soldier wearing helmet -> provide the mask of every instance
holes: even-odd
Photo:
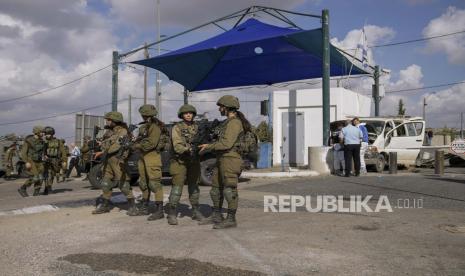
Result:
[[[24,197],[28,197],[27,188],[34,184],[34,191],[33,195],[37,197],[40,193],[41,185],[43,178],[43,174],[44,170],[43,161],[45,146],[43,139],[43,126],[33,126],[33,135],[28,135],[26,138],[21,150],[21,157],[25,164],[27,172],[30,176],[22,186],[18,190],[19,194]]]
[[[142,192],[142,201],[140,206],[138,215],[149,215],[150,192],[155,193],[155,208],[153,213],[148,218],[148,220],[155,220],[164,218],[163,207],[163,188],[161,183],[162,171],[161,151],[163,150],[161,146],[164,142],[164,133],[166,132],[164,124],[156,118],[158,112],[154,106],[150,104],[146,104],[139,107],[139,112],[143,119],[140,127],[138,136],[133,144],[132,149],[141,152],[141,156],[138,162],[139,177],[139,185]]]
[[[129,206],[127,214],[132,215],[137,213],[137,209],[135,206],[135,201],[133,193],[124,173],[124,166],[127,156],[127,152],[123,152],[120,143],[121,139],[126,139],[128,135],[128,128],[123,119],[123,115],[119,112],[113,111],[105,114],[105,122],[110,132],[102,142],[102,148],[106,156],[104,163],[102,186],[102,201],[92,213],[93,214],[100,214],[110,212],[110,201],[112,194],[112,189],[118,187],[127,198]]]
[[[44,128],[45,138],[45,151],[44,156],[45,162],[44,164],[45,186],[43,194],[46,195],[53,192],[52,187],[56,175],[60,174],[60,169],[66,169],[66,163],[64,161],[67,157],[63,143],[58,139],[54,137],[55,131],[53,127],[48,126]]]
[[[246,131],[250,131],[251,125],[239,110],[240,106],[239,100],[235,97],[230,95],[224,95],[217,102],[220,114],[228,118],[219,126],[219,137],[217,141],[211,144],[204,144],[199,146],[201,152],[210,150],[216,152],[217,156],[217,166],[214,170],[212,178],[212,187],[210,193],[213,203],[213,212],[210,221],[214,223],[213,229],[220,229],[233,227],[237,226],[235,215],[238,205],[238,193],[237,189],[238,179],[241,172],[242,160],[241,154],[237,150],[240,141],[240,136]],[[227,199],[228,207],[227,219],[223,219],[221,212],[223,203],[223,199]]]
[[[17,154],[17,144],[15,140],[8,148],[5,153],[4,159],[4,163],[6,168],[6,170],[4,178],[6,180],[11,180],[11,175],[14,168],[13,163],[13,159]]]
[[[189,104],[185,104],[179,108],[178,117],[183,120],[173,126],[171,133],[173,149],[174,153],[170,162],[170,173],[172,176],[172,187],[169,198],[168,223],[171,225],[177,225],[177,207],[181,197],[184,184],[187,182],[188,188],[189,198],[192,208],[192,219],[202,221],[205,219],[199,210],[199,192],[200,162],[198,156],[193,154],[195,149],[193,149],[193,138],[197,135],[199,128],[198,124],[194,121],[197,111],[195,107]]]

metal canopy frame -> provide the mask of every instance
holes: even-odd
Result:
[[[329,146],[330,104],[330,53],[329,30],[329,11],[325,9],[320,15],[298,12],[287,10],[263,6],[252,6],[195,27],[157,41],[137,48],[120,55],[117,51],[113,51],[112,92],[112,110],[117,111],[118,93],[118,65],[121,59],[129,56],[139,51],[167,41],[210,25],[213,25],[225,31],[227,29],[217,23],[236,18],[238,19],[232,28],[237,27],[247,15],[251,14],[264,13],[269,15],[285,23],[294,28],[302,30],[299,26],[292,21],[287,15],[295,15],[320,19],[321,21],[323,41],[323,65],[322,80],[323,132],[323,146]]]

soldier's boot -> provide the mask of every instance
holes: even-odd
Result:
[[[157,201],[155,203],[155,209],[153,213],[146,219],[150,221],[161,219],[164,218],[163,206],[163,202]]]
[[[43,195],[45,195],[52,194],[53,192],[53,190],[51,186],[47,186],[44,188]]]
[[[43,193],[43,195],[48,195],[49,193],[49,188],[47,187],[45,187]]]
[[[176,205],[172,205],[170,204],[169,206],[167,219],[168,223],[168,224],[172,225],[176,225],[178,224],[177,217],[177,210]]]
[[[128,202],[129,208],[127,212],[127,215],[130,216],[137,216],[139,215],[139,211],[135,204],[135,202],[134,198],[130,198],[132,199],[128,199]]]
[[[217,224],[221,223],[224,219],[220,208],[213,208],[213,211],[210,217],[203,220],[198,223],[200,225],[213,224]]]
[[[234,209],[228,209],[228,213],[226,219],[220,223],[214,225],[213,228],[214,229],[221,229],[237,227],[237,223],[235,218],[236,210]]]
[[[110,212],[110,201],[107,199],[102,199],[102,201],[97,207],[93,212],[92,210],[92,214],[101,214]]]
[[[18,193],[23,197],[27,197],[29,196],[27,192],[27,187],[26,185],[22,185],[18,190]]]
[[[149,207],[149,201],[142,199],[142,200],[137,208],[138,210],[138,216],[148,215],[150,214]]]
[[[199,209],[199,205],[192,205],[192,220],[195,220],[200,222],[203,221],[207,220],[200,211]]]
[[[34,191],[33,196],[39,196],[40,194],[40,186],[39,188],[35,188]]]

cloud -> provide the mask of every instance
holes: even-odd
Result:
[[[167,25],[172,26],[193,27],[212,20],[219,17],[247,8],[253,5],[259,5],[280,8],[290,9],[305,2],[304,0],[289,0],[285,1],[277,0],[243,0],[227,1],[205,0],[188,1],[180,0],[160,0],[160,18],[162,26]],[[148,27],[153,28],[156,24],[156,0],[105,0],[111,7],[111,14],[125,22],[140,27]]]
[[[451,33],[464,30],[465,22],[465,9],[459,9],[455,7],[448,7],[445,13],[439,17],[431,20],[427,26],[423,30],[423,36],[428,37]],[[457,35],[434,39],[428,41],[426,47],[426,51],[432,53],[440,52],[446,54],[449,63],[461,65],[465,65],[465,32]]]
[[[68,82],[110,64],[112,51],[117,48],[118,37],[113,33],[111,21],[89,10],[83,1],[43,0],[45,1],[0,1],[0,33],[9,34],[0,36],[0,101],[36,92]],[[77,111],[92,106],[102,105],[111,102],[111,69],[110,68],[87,77],[80,81],[40,95],[6,103],[0,103],[0,124],[30,120]],[[74,135],[74,114],[32,122],[0,126],[0,133],[14,132],[18,134],[28,134],[34,124],[52,125],[56,128],[58,136],[69,137]],[[142,75],[123,67],[119,74],[120,99],[125,99],[130,92],[142,90]],[[101,115],[112,108],[110,104],[103,107],[86,111],[92,114]],[[128,105],[123,101],[118,105],[122,108]]]

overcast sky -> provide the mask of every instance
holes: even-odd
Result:
[[[34,124],[53,125],[59,136],[71,141],[74,134],[74,114],[23,123],[17,123],[81,110],[96,106],[101,107],[87,110],[88,114],[100,115],[110,110],[111,94],[111,68],[107,68],[81,80],[52,91],[13,101],[5,100],[30,94],[69,82],[110,64],[113,49],[124,52],[156,39],[156,0],[72,0],[1,0],[0,5],[0,113],[0,135],[13,132],[20,134],[29,133]],[[365,26],[369,46],[446,34],[465,30],[465,1],[415,0],[373,1],[273,0],[266,1],[228,0],[161,0],[161,35],[171,35],[255,4],[319,14],[324,7],[330,10],[330,31],[333,44],[346,49],[354,48],[359,41],[361,29]],[[369,52],[370,62],[391,70],[391,74],[383,77],[382,82],[388,91],[431,86],[439,84],[465,81],[465,33],[457,35],[397,46],[374,48]],[[452,86],[398,93],[387,94],[381,103],[382,114],[396,114],[398,99],[405,100],[408,115],[422,115],[422,97],[427,97],[427,117],[429,126],[441,127],[446,124],[450,127],[460,127],[460,112],[465,112],[465,83]],[[143,76],[141,67],[121,65],[119,79],[120,104],[118,108],[127,118],[128,102],[123,100],[130,95],[141,98],[143,94]],[[269,93],[280,88],[268,87],[227,92],[234,93],[244,102],[242,110],[256,123],[266,118],[259,115],[258,101],[267,98]],[[175,112],[182,102],[182,87],[162,76],[163,104],[163,121],[176,120]],[[220,33],[220,29],[212,26],[160,45],[163,50],[173,50],[202,40]],[[190,100],[207,102],[194,102],[200,112],[209,112],[210,117],[218,116],[214,101],[223,93],[192,93]],[[366,78],[342,83],[363,95],[371,92],[372,78]],[[308,29],[317,28],[320,24],[319,20],[291,17],[302,27]],[[149,69],[149,96],[153,98],[155,72]],[[136,111],[142,100],[134,100],[132,117],[134,122],[140,119]],[[279,23],[265,15],[258,15],[258,19],[271,24]],[[130,61],[141,58],[141,52],[122,61]],[[224,22],[223,27],[230,27],[231,22]],[[157,54],[152,48],[150,55]]]

